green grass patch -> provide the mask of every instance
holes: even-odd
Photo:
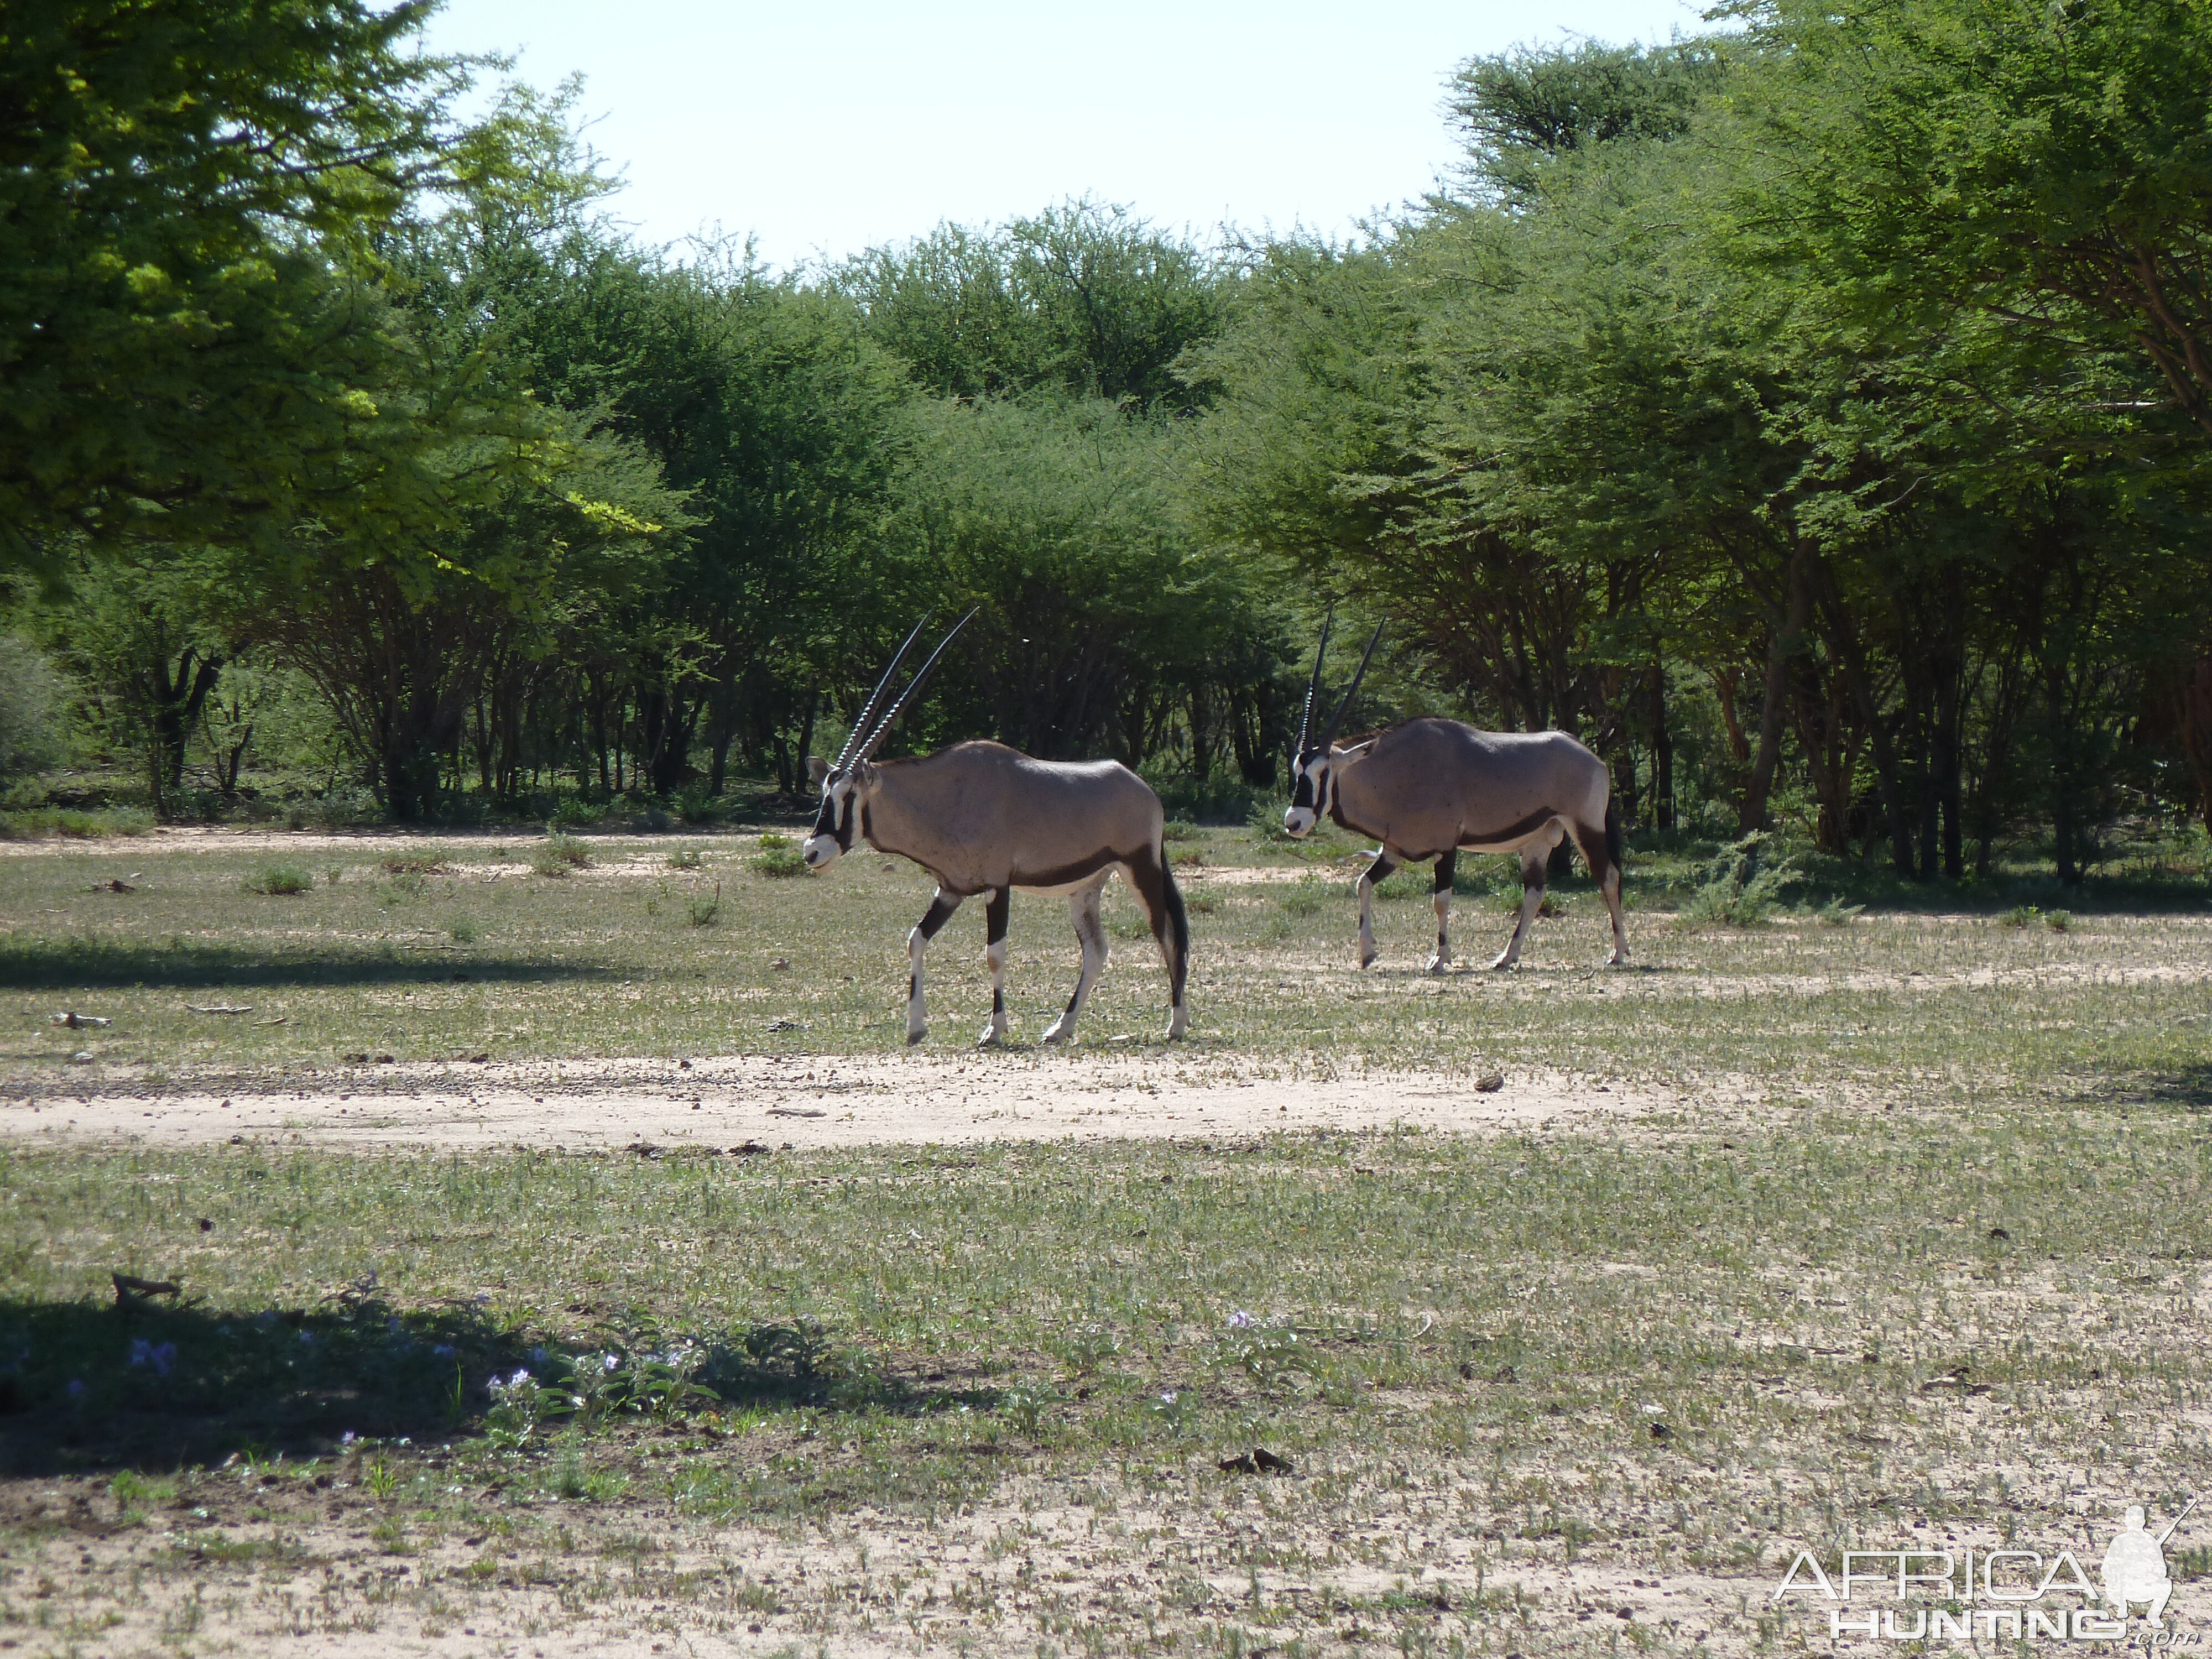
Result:
[[[241,884],[244,891],[262,896],[296,896],[308,893],[313,886],[313,874],[303,864],[284,861],[264,865],[245,878]]]

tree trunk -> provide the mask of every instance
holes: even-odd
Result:
[[[1655,661],[1649,671],[1648,688],[1652,755],[1652,807],[1655,827],[1664,831],[1676,828],[1674,773],[1674,747],[1668,717],[1664,664]]]
[[[2179,690],[2181,742],[2197,792],[2199,814],[2209,834],[2212,832],[2212,652],[2198,655],[2185,674]]]
[[[1964,654],[1957,641],[1958,610],[1952,610],[1943,658],[1936,665],[1933,771],[1931,794],[1941,811],[1942,868],[1946,878],[1956,882],[1964,875],[1961,771]]]
[[[1801,540],[1794,546],[1784,576],[1784,608],[1769,640],[1759,740],[1750,777],[1739,807],[1739,830],[1745,834],[1765,824],[1772,783],[1778,763],[1788,699],[1788,677],[1791,655],[1801,650],[1813,600],[1807,569],[1812,556],[1809,544]]]
[[[2055,862],[2058,880],[2069,885],[2081,879],[2075,793],[2075,775],[2072,732],[2065,692],[2065,673],[2058,659],[2054,657],[2046,662],[2045,677],[2052,760],[2051,807]]]
[[[1856,628],[1843,602],[1826,561],[1815,558],[1812,574],[1843,665],[1847,686],[1865,728],[1877,776],[1877,783],[1892,831],[1893,869],[1908,880],[1915,875],[1911,825],[1907,815],[1896,757],[1876,704]]]
[[[195,647],[185,647],[172,673],[166,652],[149,661],[135,678],[137,693],[147,712],[151,737],[150,777],[157,816],[167,817],[173,793],[180,789],[187,744],[207,700],[217,686],[224,661],[219,658],[202,658]]]

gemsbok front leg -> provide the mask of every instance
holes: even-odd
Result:
[[[1371,906],[1373,889],[1396,870],[1399,862],[1379,847],[1373,861],[1361,876],[1358,884],[1358,964],[1363,969],[1371,964],[1378,954],[1373,934],[1371,918]]]
[[[979,1037],[977,1047],[987,1047],[1004,1041],[1009,1033],[1004,993],[1004,981],[1012,888],[1003,887],[991,890],[987,896],[987,963],[992,978],[993,1004],[990,1021]]]
[[[908,942],[910,966],[907,1043],[910,1046],[919,1043],[927,1034],[923,963],[928,943],[957,909],[963,896],[950,893],[941,884],[936,890],[931,908],[910,933]]]
[[[1491,964],[1493,971],[1515,968],[1527,932],[1540,908],[1546,895],[1549,854],[1563,836],[1556,821],[1518,849],[1524,889],[1514,929],[1506,947]]]
[[[1042,1034],[1043,1042],[1056,1044],[1072,1036],[1084,1002],[1106,964],[1110,949],[1101,917],[1100,906],[1103,879],[1070,896],[1069,902],[1072,921],[1081,947],[1081,966],[1077,984],[1065,1012]]]
[[[1449,942],[1449,921],[1455,871],[1455,848],[1445,852],[1436,860],[1432,884],[1432,902],[1437,926],[1436,951],[1427,965],[1430,972],[1443,972],[1452,961]]]

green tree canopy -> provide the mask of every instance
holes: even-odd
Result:
[[[346,301],[332,265],[403,210],[458,138],[447,110],[466,65],[409,50],[431,5],[415,0],[380,11],[357,0],[32,0],[0,14],[0,563],[51,565],[61,538],[149,532],[175,538],[283,527],[297,507],[301,459],[339,444],[374,400],[364,386],[380,348],[372,316]]]

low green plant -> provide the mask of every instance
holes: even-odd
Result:
[[[481,929],[472,919],[464,917],[456,920],[449,927],[449,934],[455,943],[465,945],[476,944],[481,937]]]
[[[1776,857],[1772,839],[1765,831],[1752,830],[1723,850],[1718,857],[1703,868],[1701,882],[1678,913],[1678,923],[1684,926],[1716,925],[1735,927],[1756,927],[1770,921],[1784,889],[1804,879],[1791,859]]]
[[[242,887],[247,892],[267,896],[295,896],[310,892],[313,884],[313,875],[302,866],[287,861],[266,864],[243,879]]]
[[[1215,1362],[1218,1366],[1241,1370],[1266,1392],[1286,1390],[1310,1378],[1313,1369],[1313,1353],[1301,1345],[1297,1330],[1283,1324],[1257,1324],[1240,1311],[1217,1337]]]
[[[1005,1390],[1000,1396],[999,1405],[1024,1436],[1035,1440],[1042,1428],[1044,1413],[1051,1406],[1060,1403],[1062,1396],[1047,1383],[1034,1382],[1018,1384]]]
[[[698,870],[703,864],[703,855],[696,848],[684,848],[670,852],[665,860],[666,866],[670,868],[681,871]]]
[[[690,923],[694,928],[713,925],[718,917],[721,902],[721,884],[718,880],[711,896],[696,894],[688,901],[687,914]]]
[[[425,847],[386,854],[380,861],[382,869],[389,875],[397,876],[410,874],[420,876],[446,874],[452,861],[452,855],[447,849],[437,847]]]
[[[762,835],[759,842],[760,852],[750,860],[752,868],[760,874],[773,878],[787,878],[808,873],[808,868],[803,856],[789,836],[772,832]]]
[[[1260,843],[1268,846],[1279,846],[1291,843],[1293,840],[1284,826],[1285,806],[1276,801],[1263,801],[1255,805],[1247,818],[1247,827]]]
[[[533,872],[542,877],[565,878],[578,868],[590,867],[595,860],[585,842],[563,833],[556,832],[532,849],[529,857],[529,864]]]

